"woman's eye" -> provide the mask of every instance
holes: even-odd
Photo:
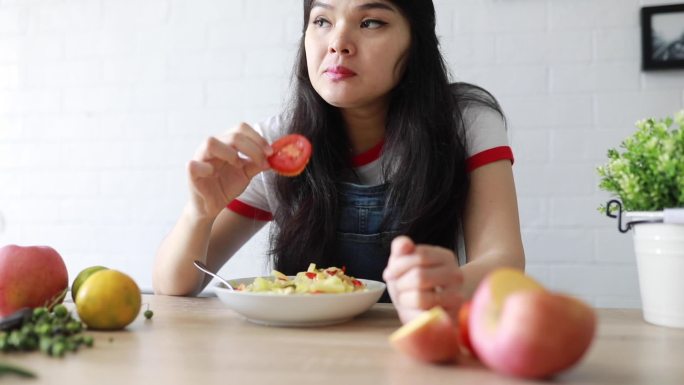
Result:
[[[388,23],[379,20],[369,19],[368,19],[361,22],[361,27],[363,28],[376,29],[381,27],[387,24]]]
[[[329,24],[330,23],[326,20],[322,18],[316,18],[313,22],[313,24],[319,27],[323,27]]]

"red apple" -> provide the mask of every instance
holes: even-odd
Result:
[[[440,307],[436,307],[422,313],[413,320],[407,323],[393,333],[389,339],[394,348],[418,360],[435,363],[444,363],[457,361],[460,351],[457,327],[445,311]]]
[[[468,323],[469,318],[470,314],[470,309],[472,305],[472,301],[466,301],[461,307],[458,314],[459,326],[458,325],[459,333],[459,339],[460,343],[465,349],[472,357],[477,358],[477,355],[472,345],[470,337],[470,333]]]
[[[68,274],[66,266],[62,258],[53,248],[46,246],[31,246],[25,247],[14,245],[8,245],[0,249],[0,316],[6,316],[24,307],[40,307],[61,302],[68,285]]]
[[[566,295],[549,292],[541,285],[518,270],[503,268],[490,273],[478,287],[474,295],[468,324],[470,329],[470,338],[477,355],[484,364],[498,372],[518,377],[533,378],[545,378],[567,369],[579,361],[588,349],[592,341],[596,326],[596,318],[594,310],[583,302]]]

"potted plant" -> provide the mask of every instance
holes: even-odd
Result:
[[[618,229],[623,232],[633,229],[635,250],[644,319],[648,322],[663,326],[684,327],[684,228],[684,132],[684,110],[679,112],[672,118],[642,120],[636,123],[637,131],[622,142],[620,151],[614,148],[608,149],[608,162],[597,169],[600,179],[599,187],[617,198],[598,208],[609,216],[618,218]]]

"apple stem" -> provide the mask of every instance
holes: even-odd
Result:
[[[62,302],[65,297],[68,290],[68,286],[62,290],[62,291],[46,302],[45,307],[50,311],[53,307]]]

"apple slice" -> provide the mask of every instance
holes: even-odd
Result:
[[[592,341],[596,326],[596,316],[592,308],[579,300],[566,295],[549,292],[540,284],[520,271],[508,268],[503,268],[490,273],[479,285],[473,298],[468,324],[470,330],[469,337],[478,356],[483,363],[494,370],[508,375],[527,378],[545,378],[567,369],[579,361],[588,349]]]
[[[460,347],[458,339],[458,330],[449,316],[441,307],[437,306],[423,313],[394,332],[389,338],[390,342],[394,348],[418,360],[434,363],[456,362],[460,353]]]

